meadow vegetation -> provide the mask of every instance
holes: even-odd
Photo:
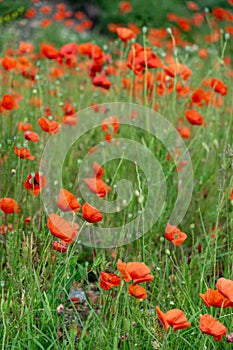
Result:
[[[231,349],[233,340],[233,176],[233,158],[232,43],[233,29],[232,0],[228,0],[226,7],[213,6],[205,10],[196,3],[187,1],[185,15],[166,9],[166,26],[152,27],[150,21],[137,24],[126,20],[133,17],[135,2],[120,2],[115,11],[124,19],[123,24],[109,22],[107,27],[112,36],[98,39],[98,35],[87,33],[88,41],[83,35],[92,25],[80,10],[70,14],[63,2],[55,7],[36,8],[44,17],[37,39],[25,41],[16,38],[10,29],[3,31],[0,60],[1,93],[0,98],[0,214],[1,270],[0,336],[2,349],[45,349],[164,349]],[[146,217],[145,207],[150,191],[147,175],[133,159],[126,159],[120,149],[125,140],[140,143],[156,158],[165,175],[167,191],[157,223],[139,238],[132,242],[133,232],[129,232],[128,243],[105,248],[83,244],[82,233],[89,226],[94,234],[99,227],[110,228],[120,226],[123,235],[125,226],[139,215]],[[183,141],[192,162],[192,178],[189,185],[193,187],[190,205],[181,222],[169,222],[180,187],[179,175],[186,172],[187,163],[178,145],[169,145],[171,153],[162,141],[155,138],[147,131],[134,127],[140,117],[136,106],[141,106],[162,116],[170,123]],[[46,150],[51,138],[56,142],[65,130],[71,138],[73,130],[81,130],[88,122],[86,111],[101,122],[80,136],[68,150],[62,168],[62,187],[56,177],[60,170],[56,155],[49,154],[49,169],[43,168]],[[123,198],[122,207],[105,214],[94,200],[111,202],[117,199],[117,185],[123,178],[131,182],[133,196],[125,208],[127,198]],[[119,149],[119,158],[99,163],[97,156],[100,147],[106,148],[106,160],[109,147]],[[132,104],[129,115],[115,114],[110,105],[117,102]],[[63,27],[72,31],[72,41],[68,35],[53,40],[55,28]],[[87,177],[78,180],[78,174],[88,154],[93,161],[87,166]],[[31,21],[37,14],[30,7],[24,14]],[[56,204],[53,212],[44,198],[49,198]],[[59,141],[56,146],[59,153],[67,146]],[[80,20],[80,25],[69,22],[71,15]],[[45,21],[51,12],[54,18],[51,22]],[[127,116],[131,125],[122,122]],[[50,169],[51,180],[46,174]]]

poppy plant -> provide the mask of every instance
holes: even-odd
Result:
[[[18,204],[14,199],[5,197],[0,199],[0,208],[5,214],[20,213],[20,209]]]
[[[221,341],[223,336],[225,336],[227,331],[226,327],[223,324],[216,320],[215,319],[212,315],[206,314],[200,316],[200,321],[199,325],[201,332],[212,336],[217,341]]]
[[[38,142],[40,138],[39,139],[39,135],[35,132],[30,131],[26,131],[24,134],[24,138],[29,141],[34,142]]]
[[[188,80],[191,74],[192,74],[192,70],[190,69],[186,66],[180,63],[173,62],[168,65],[163,67],[165,73],[169,76],[173,78],[178,75],[184,80]]]
[[[41,191],[46,185],[46,177],[38,172],[35,173],[32,173],[28,175],[27,179],[24,183],[24,187],[31,192],[34,196],[38,196]]]
[[[2,99],[0,105],[1,103],[1,107],[7,110],[11,110],[15,108],[17,108],[20,106],[16,103],[14,95],[6,94],[4,95],[3,95]]]
[[[149,282],[153,280],[154,276],[150,274],[151,270],[144,263],[140,262],[131,262],[125,263],[118,259],[117,264],[117,268],[118,270],[122,276],[125,282],[128,282],[133,280],[134,284],[137,284],[143,282]]]
[[[97,179],[102,179],[102,178],[104,174],[104,168],[100,166],[97,162],[94,162],[93,165],[94,177]]]
[[[19,157],[22,159],[34,160],[35,157],[31,155],[29,148],[24,148],[22,145],[19,149],[16,145],[14,148],[14,153]]]
[[[156,306],[156,312],[158,316],[158,318],[162,323],[166,331],[170,326],[173,327],[174,331],[181,329],[189,328],[191,325],[191,323],[187,321],[186,317],[183,311],[182,311],[178,309],[174,309],[170,310],[165,313],[162,312],[158,306]]]
[[[130,1],[121,1],[119,4],[119,12],[123,14],[124,13],[128,13],[132,11],[132,5]]]
[[[105,132],[112,134],[112,135],[116,134],[119,130],[120,126],[120,122],[117,116],[112,116],[107,118],[106,118],[102,121],[101,126],[102,130]]]
[[[145,289],[141,286],[137,284],[133,284],[129,286],[128,291],[130,295],[138,299],[143,299],[147,298],[147,294]]]
[[[101,87],[107,90],[110,88],[111,84],[111,83],[107,78],[105,75],[96,75],[92,81],[92,84],[97,87]]]
[[[82,207],[82,215],[84,219],[90,223],[94,223],[102,221],[102,215],[98,210],[98,209],[92,206],[88,203],[86,202]]]
[[[227,94],[227,86],[220,80],[216,78],[212,78],[211,82],[211,86],[214,91],[224,96],[225,95]]]
[[[118,275],[110,273],[105,272],[101,272],[100,275],[100,288],[104,290],[108,290],[116,286],[120,286],[121,280],[121,279]]]
[[[90,191],[96,194],[97,194],[97,196],[101,198],[105,197],[108,192],[110,192],[111,188],[111,187],[104,183],[105,182],[101,179],[93,178],[86,178],[85,181]]]
[[[116,30],[116,32],[118,36],[123,42],[127,42],[129,40],[136,38],[136,35],[131,29],[123,27],[118,27]]]
[[[38,119],[38,123],[43,131],[53,134],[56,134],[60,131],[61,127],[59,123],[53,120],[50,120],[46,118],[42,117]]]
[[[63,253],[67,251],[68,247],[66,244],[59,241],[54,241],[52,244],[52,248],[57,251],[61,253]]]
[[[181,232],[179,228],[173,225],[171,225],[168,223],[166,227],[165,238],[170,241],[175,245],[178,246],[180,245],[186,240],[187,236],[185,233]]]
[[[10,222],[8,225],[4,225],[4,224],[0,226],[0,233],[3,234],[10,232],[12,232],[12,225]]]
[[[187,120],[188,120],[190,124],[195,125],[206,125],[206,122],[205,124],[204,119],[202,115],[195,110],[186,110],[185,112],[185,116]]]
[[[231,306],[233,306],[233,302],[232,304],[225,296],[221,294],[218,290],[208,289],[205,294],[201,294],[201,292],[199,295],[207,307],[214,306],[214,307],[225,308]]]
[[[77,212],[80,210],[81,206],[74,195],[70,192],[64,189],[61,189],[58,196],[57,204],[58,208],[62,210],[63,212],[67,212],[72,211]]]
[[[222,277],[223,278],[219,278],[216,284],[216,287],[220,293],[226,297],[229,301],[233,303],[233,281],[229,279]]]
[[[71,224],[73,223],[67,221],[57,214],[49,214],[48,219],[47,226],[52,234],[57,237],[61,239],[63,241],[68,244],[73,242],[78,234],[78,229],[79,225],[77,223]]]
[[[231,190],[228,198],[230,201],[233,200],[233,187]]]
[[[17,67],[17,62],[15,58],[8,56],[7,56],[3,58],[1,62],[2,65],[5,70],[11,70]]]

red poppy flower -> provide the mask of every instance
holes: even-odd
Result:
[[[4,69],[7,70],[11,70],[17,67],[17,62],[15,58],[9,56],[5,56],[2,60],[1,62]]]
[[[17,125],[18,132],[19,131],[28,131],[32,130],[32,125],[30,123],[24,122],[19,122]]]
[[[53,9],[49,6],[42,6],[40,9],[41,13],[46,14],[50,14],[52,10]]]
[[[40,175],[39,171],[35,173],[29,174],[26,181],[24,183],[24,187],[31,192],[34,196],[38,196],[41,191],[46,185],[46,179],[44,175]]]
[[[51,19],[47,18],[45,18],[41,20],[40,25],[41,28],[45,28],[49,27],[52,23]]]
[[[111,84],[111,83],[107,78],[105,75],[97,75],[93,78],[92,83],[93,85],[99,87],[101,87],[108,90],[110,88]]]
[[[111,187],[104,183],[105,182],[101,179],[95,178],[86,178],[85,181],[90,191],[96,194],[97,194],[98,197],[102,198],[106,196],[107,194],[111,189]]]
[[[218,321],[214,319],[214,317],[208,314],[206,314],[200,316],[200,322],[199,326],[202,333],[208,334],[212,336],[217,341],[221,341],[223,336],[226,335],[227,330],[225,326],[221,323]]]
[[[38,124],[40,125],[41,129],[45,131],[46,132],[53,134],[57,134],[61,129],[61,127],[59,123],[53,120],[50,120],[46,118],[42,117],[38,119]]]
[[[116,286],[120,286],[121,280],[121,279],[118,275],[110,273],[102,272],[100,274],[100,288],[104,290],[108,290]]]
[[[118,117],[116,116],[113,116],[106,118],[102,121],[101,126],[103,131],[109,133],[109,132],[113,135],[117,133],[119,131],[120,125],[120,121]]]
[[[74,195],[70,192],[64,189],[61,189],[58,196],[57,206],[64,212],[67,212],[72,211],[77,212],[80,210],[81,206]]]
[[[232,307],[233,306],[233,302],[231,305],[231,303],[225,296],[221,294],[218,290],[208,289],[205,294],[199,294],[199,295],[207,307],[208,307],[212,306],[222,308],[228,307]]]
[[[4,224],[0,226],[0,233],[3,234],[10,232],[12,232],[12,225],[10,222],[8,225],[4,225]]]
[[[191,74],[192,74],[192,70],[188,68],[188,67],[180,63],[172,62],[174,63],[170,63],[169,66],[164,66],[163,68],[165,73],[169,76],[174,78],[174,77],[178,75],[184,80],[188,80]]]
[[[123,14],[124,13],[128,13],[132,11],[132,5],[130,1],[121,1],[119,4],[119,12]]]
[[[29,8],[24,15],[25,17],[25,18],[29,19],[33,18],[36,14],[36,10],[33,8]]]
[[[92,206],[88,203],[86,202],[82,207],[82,215],[84,219],[90,223],[93,223],[102,221],[102,215],[98,210],[98,209]]]
[[[216,287],[220,293],[226,297],[231,302],[233,302],[233,281],[229,279],[224,278],[222,277],[223,278],[219,278],[217,282]]]
[[[34,160],[35,157],[31,155],[29,148],[26,148],[22,147],[18,148],[16,145],[14,148],[14,153],[19,157],[22,159]]]
[[[49,59],[55,59],[59,57],[59,53],[53,45],[48,43],[41,43],[40,46],[40,50],[42,55]]]
[[[206,125],[206,122],[205,124],[204,119],[202,115],[200,114],[195,110],[186,110],[185,113],[186,119],[193,125]]]
[[[21,41],[19,42],[19,46],[18,53],[20,54],[24,54],[28,53],[29,54],[33,52],[33,48],[34,49],[32,44],[27,42]]]
[[[102,179],[102,178],[104,175],[104,168],[100,166],[97,162],[94,162],[93,165],[94,177],[97,179]]]
[[[178,246],[180,245],[186,240],[187,236],[185,233],[181,232],[179,228],[173,225],[171,225],[168,223],[166,227],[165,238],[170,241],[175,245]]]
[[[79,227],[77,223],[71,224],[73,223],[67,221],[57,214],[50,214],[48,217],[47,227],[48,227],[51,233],[55,236],[59,238],[63,241],[68,244],[74,241],[76,237],[78,234],[78,229]]]
[[[203,101],[206,105],[207,102],[206,95],[205,91],[201,88],[199,88],[195,90],[192,95],[192,102],[198,104],[201,108],[202,106]]]
[[[228,198],[230,201],[233,200],[233,187],[231,190]]]
[[[72,116],[75,112],[75,107],[70,103],[66,103],[62,106],[63,112],[64,110],[64,115],[67,116]]]
[[[215,92],[216,92],[222,95],[226,95],[227,93],[227,87],[221,80],[214,78],[212,78],[211,82],[211,86]]]
[[[188,8],[192,11],[197,11],[199,9],[198,4],[192,1],[189,1],[186,3]]]
[[[24,223],[30,223],[31,221],[31,216],[28,216],[28,217],[24,219]]]
[[[143,282],[149,282],[153,280],[154,276],[150,274],[150,269],[144,263],[140,262],[133,262],[123,263],[119,258],[117,262],[117,267],[118,271],[119,271],[124,279],[125,283],[133,280],[134,284],[137,284]]]
[[[57,251],[62,253],[66,252],[68,248],[66,244],[58,241],[54,241],[52,244],[53,249]]]
[[[191,131],[189,127],[188,127],[182,126],[184,127],[181,127],[177,129],[181,137],[185,139],[190,139],[191,135]]]
[[[128,289],[129,294],[134,297],[139,299],[143,299],[147,298],[147,294],[145,289],[137,284],[133,284],[129,286]]]
[[[7,110],[11,110],[15,108],[18,108],[19,106],[15,100],[15,96],[13,95],[8,94],[4,94],[1,101],[1,107]]]
[[[5,197],[0,199],[0,208],[5,214],[20,213],[20,209],[17,202],[14,199]]]
[[[75,115],[71,116],[67,115],[68,116],[64,116],[62,119],[62,124],[68,125],[71,126],[76,126],[78,123],[78,117]]]
[[[116,32],[118,36],[123,42],[127,42],[129,40],[136,38],[136,35],[131,29],[123,27],[118,27],[116,30]]]
[[[174,331],[176,331],[180,329],[189,328],[191,325],[191,323],[187,321],[186,317],[183,311],[182,311],[178,309],[174,309],[170,310],[165,313],[162,312],[158,306],[156,306],[156,312],[158,316],[158,318],[162,323],[166,331],[171,325],[173,327]]]
[[[163,67],[163,65],[161,61],[157,55],[148,47],[144,48],[141,44],[136,43],[134,44],[133,44],[130,51],[128,55],[127,66],[132,70],[133,70],[136,75],[141,75],[146,67],[149,68],[159,68]]]
[[[26,131],[24,134],[24,138],[29,141],[34,142],[38,142],[40,138],[39,139],[39,135],[35,132],[30,131]]]

